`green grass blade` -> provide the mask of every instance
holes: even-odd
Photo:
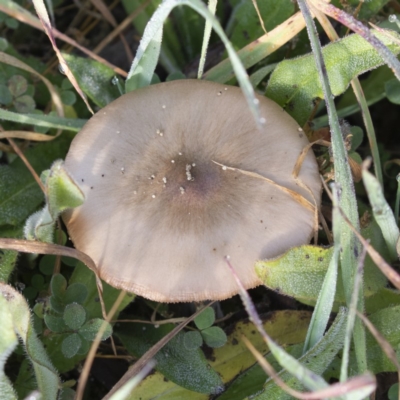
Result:
[[[198,73],[198,79],[201,79],[204,71],[204,69],[206,58],[207,51],[210,38],[212,29],[212,25],[210,21],[211,20],[206,20],[205,26],[202,46]],[[208,7],[210,11],[211,14],[215,16],[216,8],[217,4],[217,0],[209,0]]]
[[[261,126],[263,122],[259,112],[258,101],[255,97],[253,89],[247,74],[240,60],[218,21],[200,0],[166,0],[160,5],[147,25],[136,55],[131,67],[126,84],[127,91],[132,90],[135,85],[130,83],[131,79],[137,79],[136,74],[144,74],[140,67],[142,58],[146,56],[147,52],[154,55],[149,48],[153,39],[158,33],[167,17],[174,7],[184,5],[191,7],[210,23],[223,42],[230,58],[234,71],[248,103],[250,109],[258,125]],[[154,69],[146,71],[146,75],[144,79],[154,73]],[[151,65],[155,66],[155,60],[153,59]]]
[[[362,177],[372,209],[373,215],[381,230],[392,259],[395,260],[398,258],[396,247],[400,234],[395,217],[385,198],[379,181],[369,172],[364,164],[362,172]]]
[[[315,24],[304,0],[298,0],[299,7],[303,15],[306,22],[308,34],[315,58],[319,77],[323,88],[332,136],[332,151],[334,160],[335,172],[335,180],[341,190],[339,202],[340,206],[349,219],[352,225],[359,231],[359,226],[357,204],[351,172],[338,118],[337,119],[336,110],[328,78]],[[353,233],[343,220],[340,227],[341,233],[341,244],[342,248],[341,257],[341,266],[343,281],[347,304],[350,305],[354,288],[354,282],[358,256],[360,253],[360,244]],[[359,372],[364,372],[367,367],[366,345],[365,338],[365,330],[360,321],[357,321],[354,333],[354,339],[358,368]],[[363,313],[364,307],[364,301],[362,289],[358,294],[358,310]]]
[[[340,248],[340,232],[341,218],[338,210],[334,210],[332,215],[333,219],[333,231],[334,245],[332,257],[329,264],[328,270],[325,276],[310,323],[306,338],[304,345],[303,354],[307,352],[311,348],[319,341],[322,339],[330,317],[335,298],[337,283]]]
[[[21,114],[6,110],[0,108],[0,120],[4,120],[9,121],[25,124],[44,127],[59,129],[78,132],[83,126],[86,122],[86,120],[74,118],[75,119],[63,118],[49,115],[33,114]]]

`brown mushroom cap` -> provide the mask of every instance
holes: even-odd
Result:
[[[275,103],[263,97],[258,97],[261,114],[265,121],[262,130],[258,129],[240,89],[211,82],[194,80],[183,80],[155,85],[126,94],[98,112],[84,127],[73,141],[64,164],[80,185],[86,197],[85,204],[63,215],[69,232],[76,247],[93,258],[103,279],[111,285],[156,301],[171,302],[225,299],[237,293],[237,285],[223,257],[229,255],[239,277],[247,289],[261,284],[253,267],[257,260],[277,256],[291,247],[307,243],[312,235],[314,222],[313,211],[302,205],[275,185],[239,172],[223,168],[213,162],[259,174],[300,194],[313,203],[312,195],[295,183],[292,172],[299,154],[308,142],[295,121]],[[316,161],[310,151],[305,159],[299,177],[311,190],[318,204],[321,186]]]

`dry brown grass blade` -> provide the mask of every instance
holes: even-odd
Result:
[[[16,144],[11,138],[8,138],[8,141],[17,155],[21,158],[25,165],[31,173],[35,180],[36,181],[43,192],[44,193],[46,193],[46,190],[42,182],[34,169],[31,165],[30,163],[22,152]]]
[[[10,138],[27,140],[34,141],[50,141],[54,139],[59,136],[59,134],[52,136],[29,131],[1,131],[0,134],[0,139],[8,139]]]
[[[253,4],[254,7],[257,13],[257,15],[259,19],[260,24],[265,34],[269,34],[268,33],[265,27],[264,22],[259,9],[257,2],[257,0],[252,0]]]
[[[39,30],[44,31],[44,29],[39,20],[39,19],[29,12],[16,4],[12,8],[7,5],[0,2],[0,11],[17,20],[21,22],[29,25]],[[78,49],[91,58],[111,68],[118,74],[126,78],[128,75],[128,73],[120,68],[114,65],[78,43],[66,35],[53,28],[53,33],[55,37],[65,42]]]
[[[143,3],[134,11],[123,20],[117,27],[98,44],[92,52],[98,54],[105,47],[114,39],[119,35],[131,24],[132,20],[138,16],[151,2],[151,0],[148,0]],[[127,77],[127,74],[123,76]]]
[[[356,311],[357,315],[363,322],[380,346],[386,355],[393,363],[397,370],[398,378],[398,382],[400,382],[400,364],[397,358],[396,352],[391,345],[386,339],[375,327],[368,318],[357,310]],[[400,400],[400,390],[398,394],[398,399]]]
[[[96,7],[106,20],[111,24],[113,28],[117,28],[118,25],[114,17],[110,11],[108,7],[103,1],[104,0],[90,0],[92,4]],[[127,57],[129,63],[131,63],[133,59],[133,54],[127,41],[126,40],[124,35],[120,32],[119,37],[124,47]]]
[[[257,349],[252,344],[245,336],[242,336],[242,340],[254,356],[267,375],[271,377],[278,386],[287,393],[295,398],[302,400],[316,400],[337,397],[346,394],[351,391],[371,386],[376,387],[376,380],[371,374],[363,375],[352,378],[343,383],[335,383],[324,389],[314,392],[300,392],[289,387],[280,377],[273,368]]]
[[[195,319],[200,313],[204,311],[204,307],[196,312],[196,313],[189,317],[183,322],[177,326],[146,352],[124,375],[116,384],[111,390],[102,400],[107,400],[119,389],[126,383],[140,372],[143,368],[157,353],[161,349],[174,337],[189,323]],[[215,303],[215,300],[207,305],[208,307]]]
[[[56,109],[57,113],[60,117],[64,117],[64,111],[62,102],[60,96],[50,81],[42,75],[36,71],[28,65],[16,58],[10,55],[0,51],[0,62],[22,69],[34,75],[43,81],[49,91],[54,105]]]
[[[319,212],[317,202],[314,195],[311,190],[307,185],[303,183],[301,179],[298,178],[303,163],[308,153],[311,149],[314,144],[325,145],[329,146],[331,144],[324,140],[320,139],[305,146],[296,161],[296,163],[292,173],[292,175],[298,185],[307,191],[313,200],[314,204],[314,243],[317,243],[318,239],[318,220]]]
[[[107,324],[103,323],[98,331],[87,356],[80,376],[76,393],[75,400],[81,400],[83,397],[84,391],[90,372],[92,365],[96,355],[96,352],[101,341],[102,336],[106,328]],[[105,321],[110,322],[117,311],[124,298],[126,294],[126,291],[121,291],[118,297],[114,303],[109,313],[104,317]]]
[[[95,274],[97,286],[99,292],[100,300],[103,315],[105,318],[107,314],[102,296],[102,283],[98,275],[96,266],[93,260],[86,254],[75,249],[60,245],[28,240],[7,238],[0,238],[0,249],[15,250],[21,252],[37,254],[47,254],[64,256],[74,258],[82,262]]]
[[[78,83],[62,54],[58,48],[50,21],[46,8],[42,0],[33,0],[34,6],[40,21],[41,22],[45,32],[49,39],[56,54],[59,61],[61,70],[67,77],[86,105],[89,111],[93,114],[94,113],[85,95],[81,89]]]
[[[213,161],[216,164],[220,166],[224,169],[239,172],[245,175],[249,176],[253,178],[260,179],[276,187],[293,198],[297,202],[303,206],[311,211],[315,212],[316,207],[303,196],[296,192],[283,186],[278,184],[272,180],[254,172],[247,171],[232,167],[229,167],[223,164]]]

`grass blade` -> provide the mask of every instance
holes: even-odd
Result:
[[[400,233],[393,213],[385,198],[381,186],[378,181],[368,170],[369,162],[363,162],[362,177],[372,209],[373,215],[381,230],[392,259],[392,260],[396,260],[398,256],[396,248]]]
[[[63,118],[49,115],[31,114],[21,114],[14,112],[2,109],[0,109],[0,120],[5,120],[25,124],[31,125],[65,130],[78,132],[83,126],[86,122],[86,120],[74,118]]]
[[[204,71],[204,69],[206,58],[207,50],[211,34],[212,29],[212,25],[210,21],[206,20],[205,26],[202,46],[198,73],[198,79],[201,79]],[[211,14],[215,16],[216,8],[217,4],[217,0],[209,0],[208,8]]]
[[[334,247],[332,257],[329,264],[328,270],[325,276],[321,290],[318,297],[317,301],[311,320],[304,345],[303,354],[313,347],[323,336],[329,320],[335,298],[337,282],[340,248],[340,229],[341,221],[340,212],[333,210],[333,229]]]
[[[344,143],[339,122],[336,114],[336,110],[331,91],[324,61],[318,37],[317,31],[309,10],[304,0],[298,0],[299,7],[306,21],[307,29],[317,66],[319,77],[323,88],[332,136],[332,151],[334,160],[335,172],[335,180],[341,191],[339,202],[340,206],[358,232],[359,226],[357,205],[351,172]],[[354,288],[355,272],[357,265],[357,259],[360,252],[360,245],[355,236],[348,226],[343,221],[340,226],[341,232],[341,245],[343,250],[341,254],[341,265],[343,281],[347,304],[350,306]],[[355,348],[359,372],[365,371],[367,367],[366,345],[365,338],[365,329],[358,321],[355,328],[354,336]],[[364,305],[363,293],[361,289],[358,293],[358,310],[363,313]]]
[[[134,84],[129,83],[131,79],[138,79],[136,75],[142,73],[141,68],[141,61],[142,57],[146,57],[147,52],[153,56],[154,55],[149,48],[152,41],[156,35],[159,35],[159,30],[173,8],[177,6],[186,5],[194,9],[210,23],[223,42],[230,58],[234,71],[245,96],[250,109],[258,126],[261,126],[264,121],[260,116],[258,104],[258,100],[255,97],[253,89],[247,74],[243,66],[232,45],[229,41],[221,26],[217,20],[200,0],[165,0],[158,8],[147,25],[141,41],[135,58],[132,64],[126,83],[127,90],[134,88]],[[145,72],[144,80],[154,73],[154,69]],[[151,64],[155,68],[154,58]]]

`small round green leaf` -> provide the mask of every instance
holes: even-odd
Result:
[[[395,78],[385,82],[385,89],[386,95],[389,101],[395,104],[400,104],[400,82]]]
[[[15,107],[18,112],[23,113],[30,113],[35,109],[36,105],[35,101],[34,100],[31,96],[27,95],[23,95],[15,99],[14,104]]]
[[[82,337],[82,335],[80,335],[80,336],[82,343],[80,348],[79,349],[77,354],[80,355],[85,355],[89,352],[90,346],[90,345],[89,341]]]
[[[351,135],[352,133],[351,144],[351,151],[355,151],[361,144],[362,142],[364,137],[364,133],[362,129],[358,126],[352,126],[350,129]]]
[[[51,314],[45,314],[44,316],[44,320],[47,327],[53,332],[57,333],[66,332],[68,329],[62,317],[58,317]]]
[[[74,330],[76,330],[82,327],[82,326],[85,322],[86,318],[86,312],[85,310],[80,304],[76,303],[71,303],[66,306],[65,309],[63,316],[64,321],[68,327]]]
[[[183,338],[183,342],[186,349],[189,350],[195,350],[199,348],[203,343],[203,340],[201,335],[199,331],[188,331],[190,332],[186,332]]]
[[[75,93],[69,90],[66,90],[61,92],[60,96],[63,104],[70,106],[74,104],[75,103],[77,98]]]
[[[4,105],[7,105],[11,103],[13,99],[13,98],[7,86],[3,84],[0,84],[0,103]]]
[[[53,296],[50,297],[49,302],[50,308],[57,313],[61,313],[60,314],[64,313],[65,305],[64,301],[60,299],[60,298],[53,295]]]
[[[95,319],[90,320],[86,323],[79,329],[79,333],[87,340],[92,341],[94,340],[97,334],[97,333],[104,321],[104,320],[99,318],[95,318]],[[112,335],[112,327],[108,322],[105,330],[102,336],[102,340],[105,340]]]
[[[5,21],[6,26],[11,29],[15,29],[18,28],[19,24],[19,23],[16,19],[12,18],[7,18]]]
[[[40,274],[34,274],[31,280],[31,285],[35,288],[39,290],[43,289],[44,285],[44,277]]]
[[[398,400],[399,386],[399,384],[398,383],[394,383],[390,388],[388,392],[388,399],[391,400]]]
[[[56,260],[56,256],[52,255],[44,255],[40,261],[39,266],[39,268],[40,272],[45,275],[52,275],[55,267]]]
[[[8,45],[8,41],[4,38],[0,38],[0,51],[5,51],[7,49]]]
[[[178,71],[170,73],[167,77],[166,80],[167,81],[171,81],[183,79],[186,79],[186,77],[182,72]]]
[[[74,302],[79,304],[83,304],[86,299],[88,294],[88,290],[87,288],[84,284],[78,283],[74,283],[69,286],[66,291],[65,295],[64,300],[66,304],[69,304]]]
[[[18,97],[25,93],[27,89],[28,84],[26,79],[23,76],[19,75],[14,75],[9,79],[8,83],[8,87],[10,92],[14,97]]]
[[[71,358],[77,354],[81,346],[82,342],[81,338],[80,337],[77,333],[73,333],[65,338],[62,343],[62,352],[66,358]]]
[[[63,296],[67,286],[67,282],[63,275],[59,274],[54,274],[51,280],[50,286],[51,288],[51,293],[56,296],[60,297]]]
[[[197,328],[201,330],[209,327],[214,324],[215,318],[215,314],[214,310],[210,307],[208,307],[200,314],[195,318],[194,322]]]
[[[208,346],[213,348],[222,347],[227,341],[227,337],[225,333],[221,328],[217,327],[211,327],[201,331],[201,335],[202,335],[205,342]]]
[[[43,307],[44,309],[43,303],[36,303],[33,309],[34,314],[38,316],[38,317],[42,319],[44,318]]]

